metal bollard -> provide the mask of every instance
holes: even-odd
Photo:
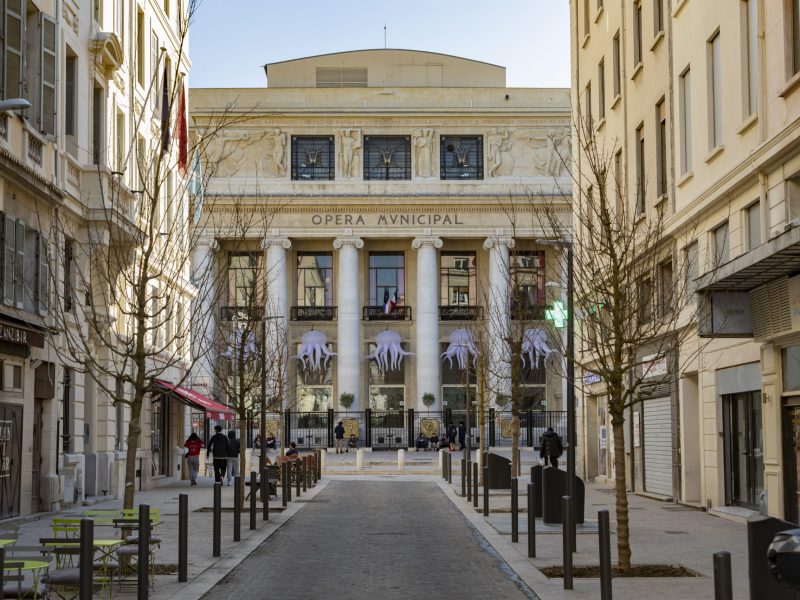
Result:
[[[4,589],[4,578],[5,556],[5,549],[0,547],[0,589]]]
[[[519,513],[518,482],[518,478],[514,476],[511,480],[511,509],[512,543],[517,543],[519,540]]]
[[[466,496],[466,459],[462,458],[461,461],[461,494],[462,498]]]
[[[323,450],[318,450],[318,459],[316,463],[317,473],[317,481],[321,480],[322,478],[322,459],[323,461],[322,454]]]
[[[488,518],[489,514],[489,496],[488,473],[488,466],[484,466],[483,471],[483,479],[484,483],[483,490],[483,515]]]
[[[611,561],[610,534],[609,512],[601,509],[598,513],[599,539],[599,560],[600,572],[601,594],[601,600],[612,600],[612,584]]]
[[[178,549],[178,582],[186,582],[188,579],[188,494],[179,494],[179,526]]]
[[[472,495],[473,503],[473,507],[476,508],[478,507],[478,491],[479,485],[478,470],[478,466],[477,462],[473,463],[472,474],[473,493]]]
[[[288,502],[291,501],[291,487],[289,479],[289,464],[285,462],[281,466],[282,497],[282,506],[286,507]]]
[[[241,541],[241,511],[242,507],[241,484],[241,477],[237,475],[234,479],[234,499],[233,506],[234,510],[233,521],[233,541]]]
[[[138,557],[137,600],[147,600],[149,592],[150,545],[150,507],[146,504],[139,504],[138,532]],[[91,559],[88,563],[93,565]]]
[[[535,485],[532,483],[527,483],[527,514],[528,524],[527,528],[528,540],[528,557],[532,558],[536,557],[536,553],[535,512]]]
[[[214,484],[213,499],[212,544],[212,556],[217,557],[221,556],[221,489],[222,485],[219,481]]]
[[[294,463],[293,467],[296,490],[296,497],[299,499],[301,495],[301,480],[302,462],[298,460]]]
[[[260,488],[262,492],[262,509],[263,511],[262,518],[265,522],[269,520],[269,482],[268,477],[269,469],[265,467],[262,471],[261,478]]]
[[[446,451],[441,451],[442,453],[440,454],[442,458],[441,463],[441,473],[442,479],[446,480],[447,478],[446,470],[447,464],[446,454],[443,453]]]
[[[448,483],[452,485],[452,455],[448,450]]]
[[[562,496],[562,543],[563,565],[563,584],[565,590],[573,590],[572,551],[570,521],[572,514],[572,499],[568,496]]]
[[[308,457],[304,456],[301,464],[302,470],[302,489],[304,493],[307,492],[308,486],[308,478],[309,464]]]
[[[472,462],[469,460],[467,460],[466,465],[466,476],[467,498],[468,502],[472,502]]]
[[[249,529],[254,531],[257,527],[256,519],[257,509],[256,505],[257,497],[256,488],[257,482],[257,471],[251,471],[250,476],[250,518]]]
[[[720,551],[713,554],[713,563],[715,600],[733,600],[731,567],[731,560],[730,553],[726,551]]]
[[[80,523],[79,573],[79,600],[92,600],[93,594],[93,571],[94,543],[93,520],[85,518],[81,518]]]

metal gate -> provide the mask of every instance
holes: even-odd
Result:
[[[407,442],[407,433],[405,423],[405,411],[379,411],[367,410],[367,417],[368,428],[367,433],[367,444],[374,449],[391,449],[404,448],[408,447]]]
[[[671,400],[669,396],[658,398],[650,398],[643,402],[643,424],[644,434],[643,439],[644,461],[644,487],[645,491],[665,496],[672,496],[673,492],[672,473],[672,444],[671,421]]]
[[[19,515],[21,463],[22,425],[23,407],[6,404],[0,404],[0,519],[14,517]]]
[[[329,412],[320,411],[318,412],[287,412],[288,420],[290,424],[290,439],[295,442],[299,448],[324,448],[328,447]]]

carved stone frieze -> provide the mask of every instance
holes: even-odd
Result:
[[[360,150],[362,146],[361,131],[358,129],[344,129],[338,132],[338,145],[340,172],[341,176],[347,178],[353,178],[358,176],[359,172],[359,166]]]
[[[434,131],[431,127],[414,130],[413,142],[415,157],[415,173],[417,177],[424,178],[435,177],[434,166]]]

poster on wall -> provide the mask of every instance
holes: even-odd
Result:
[[[599,446],[598,459],[598,476],[606,476],[607,472],[606,468],[607,458],[608,436],[608,431],[606,426],[600,426],[598,430],[598,442]]]
[[[633,447],[640,447],[640,411],[634,411],[632,419],[633,423]]]

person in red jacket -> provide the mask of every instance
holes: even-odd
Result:
[[[204,445],[202,441],[197,434],[193,432],[186,441],[184,445],[188,450],[186,455],[189,472],[190,484],[192,486],[197,485],[196,481],[199,471],[199,458],[200,452]]]

